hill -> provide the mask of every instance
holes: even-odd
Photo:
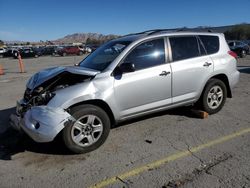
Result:
[[[53,41],[55,43],[78,43],[76,42],[83,43],[102,43],[104,42],[118,37],[118,35],[105,35],[98,33],[73,33],[75,34],[68,35],[64,37]]]

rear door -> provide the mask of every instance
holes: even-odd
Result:
[[[211,58],[207,55],[203,45],[200,40],[197,36],[176,36],[172,37],[169,37],[169,41],[171,48],[172,55],[171,60],[172,60],[171,64],[172,70],[172,87],[173,103],[185,102],[197,98],[202,90],[205,83],[213,71],[213,62]]]

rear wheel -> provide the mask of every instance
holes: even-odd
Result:
[[[80,56],[84,54],[83,53],[81,50],[79,53]]]
[[[93,105],[81,105],[75,107],[71,109],[71,115],[77,120],[64,128],[63,133],[63,139],[66,147],[75,153],[84,153],[89,152],[96,149],[104,143],[109,133],[110,129],[110,120],[108,116],[105,111],[98,107]]]
[[[202,105],[202,109],[210,114],[213,114],[219,112],[222,108],[225,103],[227,95],[227,90],[225,84],[221,80],[215,79],[210,79],[207,84],[203,92],[201,100]]]

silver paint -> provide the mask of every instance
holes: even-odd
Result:
[[[93,100],[103,101],[108,105],[112,112],[116,122],[135,117],[162,110],[195,103],[199,99],[204,87],[210,78],[219,74],[223,74],[228,78],[230,89],[235,86],[239,79],[239,73],[236,68],[236,60],[228,54],[229,49],[226,42],[223,34],[205,33],[207,35],[215,35],[219,37],[220,43],[220,50],[214,54],[184,60],[172,63],[171,48],[166,49],[166,63],[161,65],[133,72],[123,74],[119,78],[112,75],[113,71],[126,55],[136,46],[143,41],[161,37],[165,39],[165,46],[169,46],[168,36],[194,35],[205,34],[203,33],[183,32],[173,33],[157,34],[148,36],[142,35],[125,37],[115,40],[133,40],[133,42],[102,72],[86,69],[79,67],[67,67],[47,69],[36,74],[31,78],[27,84],[28,88],[32,89],[47,80],[65,71],[75,74],[79,74],[92,76],[95,78],[56,91],[54,96],[46,106],[36,106],[27,111],[23,119],[19,120],[21,128],[37,142],[47,142],[53,140],[58,133],[62,130],[68,121],[74,121],[73,117],[65,111],[73,105],[83,102],[87,103]],[[40,128],[34,129],[34,123],[40,122]],[[171,73],[164,76],[159,76],[164,71]],[[204,66],[205,62],[211,64],[211,66]]]

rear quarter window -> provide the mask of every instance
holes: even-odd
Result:
[[[216,36],[201,35],[199,36],[207,52],[207,54],[213,54],[218,52],[219,50],[219,38],[220,37]]]

